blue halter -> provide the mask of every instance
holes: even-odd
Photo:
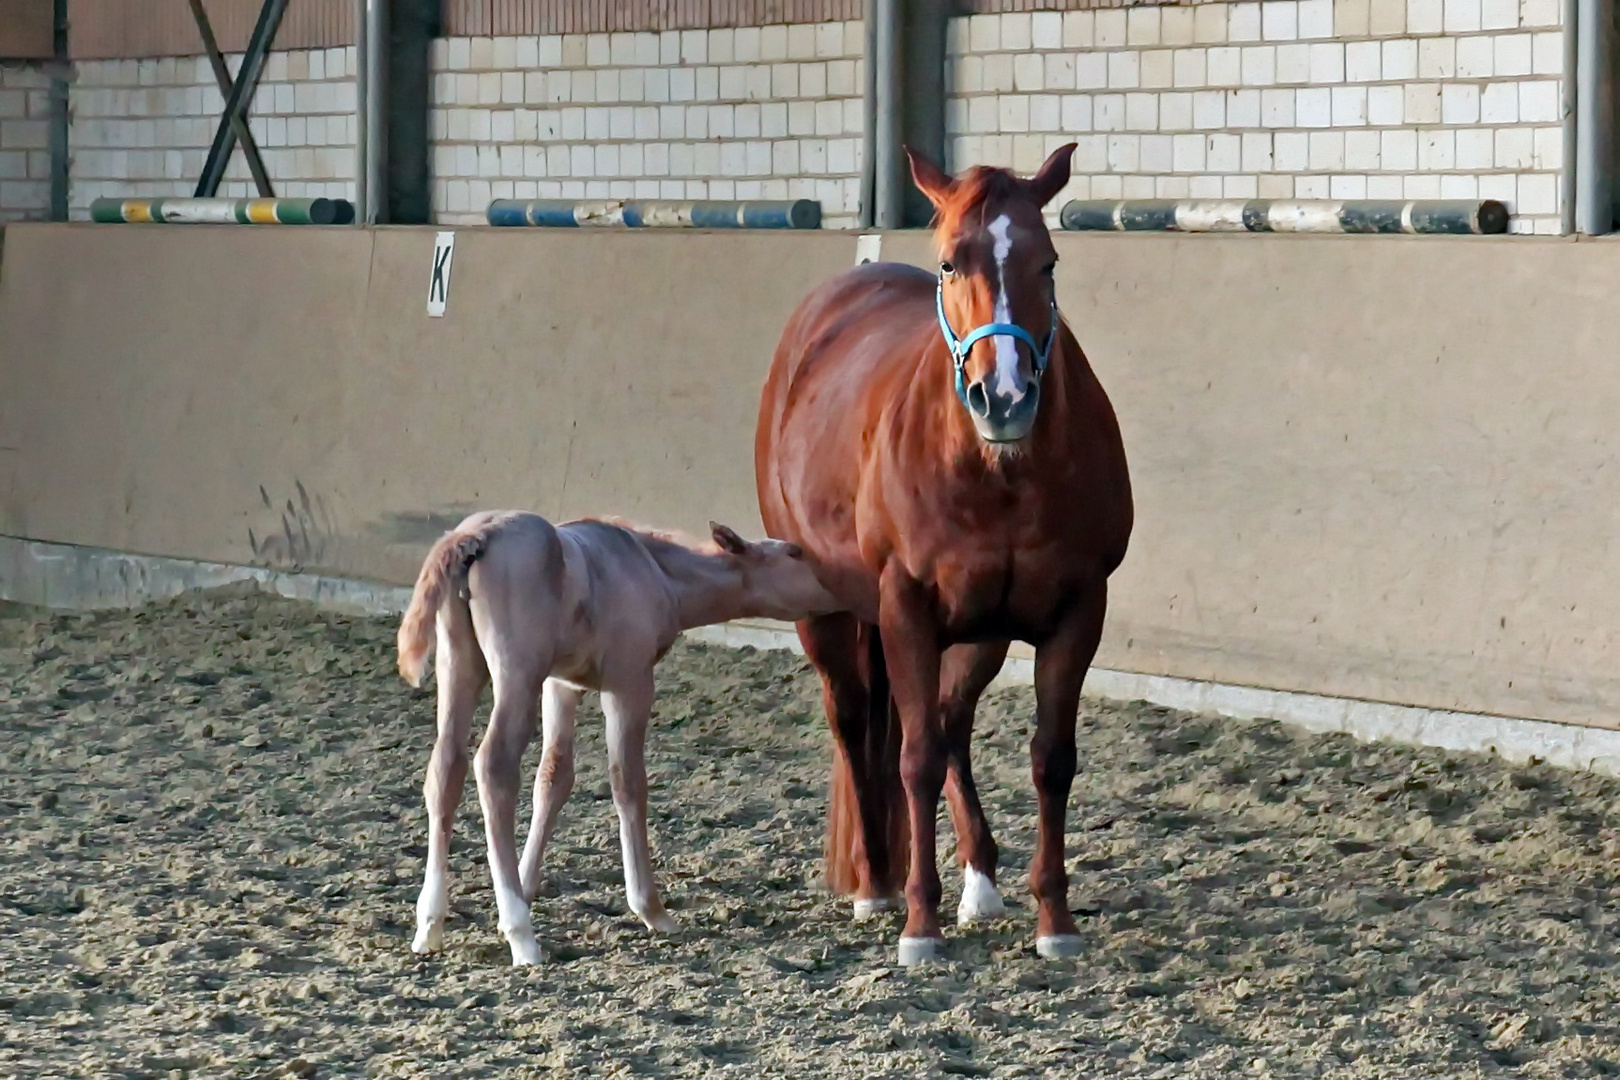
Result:
[[[964,407],[968,407],[964,372],[965,362],[973,346],[983,339],[994,337],[1010,337],[1028,345],[1033,354],[1035,377],[1038,382],[1044,374],[1055,339],[1059,318],[1055,295],[1051,298],[1049,330],[1044,343],[1039,343],[1025,328],[1013,323],[987,323],[976,328],[960,339],[950,325],[943,303],[943,275],[940,275],[936,289],[936,309],[938,322],[944,338],[951,351],[955,369],[955,390]]]

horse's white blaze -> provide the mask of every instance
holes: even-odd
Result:
[[[1012,247],[1009,216],[1002,214],[989,224],[988,230],[994,241],[993,254],[997,270],[997,295],[994,311],[994,322],[1010,324],[1012,320],[1006,284],[1005,264]],[[1023,382],[1018,376],[1018,353],[1016,339],[999,335],[993,338],[996,356],[994,393],[1017,403],[1025,396]]]
[[[991,879],[971,865],[966,865],[963,871],[963,891],[958,913],[958,924],[967,924],[975,921],[999,918],[1005,914],[1005,904]]]

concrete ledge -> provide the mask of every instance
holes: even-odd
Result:
[[[1174,709],[1236,718],[1273,720],[1318,733],[1343,732],[1365,741],[1394,742],[1468,752],[1494,753],[1514,762],[1536,759],[1558,766],[1620,777],[1620,732],[1529,719],[1439,710],[1093,668],[1086,681],[1087,697],[1146,702]],[[411,590],[385,584],[227,564],[198,562],[0,536],[0,600],[51,608],[80,610],[132,606],[190,591],[252,580],[278,595],[356,614],[389,615],[403,612]],[[744,621],[691,631],[691,639],[728,646],[802,651],[790,625],[765,621]],[[995,685],[1030,685],[1034,666],[1028,658],[1009,657]]]
[[[0,536],[0,599],[28,605],[72,610],[129,607],[191,591],[251,580],[279,595],[350,613],[380,615],[402,613],[412,590],[387,585],[254,567],[149,556]]]

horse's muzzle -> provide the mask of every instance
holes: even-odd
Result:
[[[1007,443],[1019,441],[1027,436],[1033,427],[1039,406],[1040,382],[1039,378],[1031,378],[1026,381],[1023,394],[1018,397],[994,393],[990,388],[988,379],[975,382],[966,389],[965,403],[976,432],[983,440],[993,443]]]

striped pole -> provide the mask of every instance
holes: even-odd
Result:
[[[113,223],[343,225],[353,223],[354,205],[346,199],[310,198],[98,198],[91,203],[91,217],[94,222]]]
[[[1280,232],[1317,233],[1496,234],[1507,232],[1509,213],[1503,203],[1493,200],[1073,200],[1062,207],[1059,219],[1064,230],[1081,231]]]
[[[821,206],[814,200],[695,201],[643,200],[498,199],[491,202],[486,213],[489,224],[497,226],[737,229],[815,229],[820,227]]]

